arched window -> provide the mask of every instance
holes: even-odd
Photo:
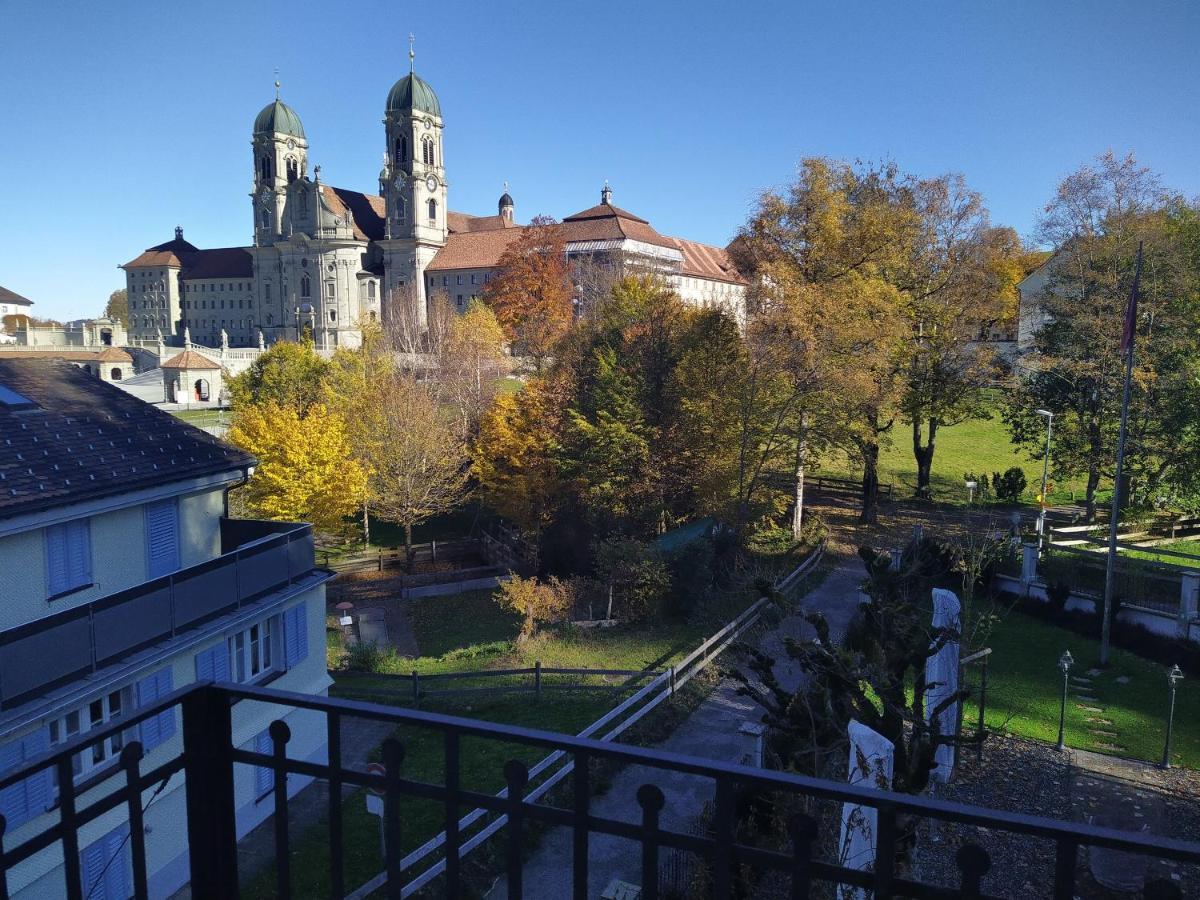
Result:
[[[311,282],[308,275],[304,274],[301,279],[300,290],[300,296],[304,298],[309,298],[311,295]]]
[[[435,161],[434,152],[434,143],[432,138],[427,137],[422,139],[422,159],[425,164],[434,165]]]
[[[298,165],[297,160],[293,157],[288,157],[286,162],[287,176],[288,183],[294,182],[298,177]]]
[[[367,284],[367,295],[369,300],[376,300],[376,287],[374,281],[368,281]]]
[[[431,222],[437,220],[437,201],[431,198],[428,202],[428,217]]]
[[[399,196],[396,201],[397,213],[397,218],[399,222],[404,222],[406,218],[406,201],[403,196]]]
[[[394,145],[393,162],[397,164],[407,162],[407,137],[401,136],[395,140]]]
[[[260,179],[264,182],[269,181],[271,177],[271,161],[269,156],[265,155],[260,160]]]
[[[331,322],[336,322],[337,315],[335,310],[329,310],[329,318]]]
[[[122,379],[122,370],[118,367],[112,367],[110,374],[111,380],[118,381]]]
[[[209,386],[207,379],[198,379],[194,385],[194,396],[196,401],[202,402],[206,402],[210,399]]]
[[[378,318],[376,313],[373,309],[369,314],[370,321],[374,322]]]

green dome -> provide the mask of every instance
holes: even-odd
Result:
[[[440,103],[435,93],[428,83],[412,72],[397,81],[388,94],[386,112],[422,111],[441,117]]]
[[[277,98],[261,110],[254,121],[254,133],[280,133],[303,139],[305,134],[300,118],[294,110]]]

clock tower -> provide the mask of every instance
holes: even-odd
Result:
[[[399,303],[416,304],[418,317],[423,324],[427,319],[424,269],[447,240],[447,189],[443,151],[443,123],[439,100],[431,87],[414,73],[414,54],[410,46],[410,73],[395,83],[388,95],[384,119],[386,142],[385,164],[380,174],[380,189],[386,205],[385,239],[379,245],[383,252],[385,274],[383,288],[385,316],[394,311]]]
[[[307,175],[307,158],[308,144],[301,120],[294,110],[279,98],[280,83],[276,81],[276,99],[260,111],[255,120],[252,139],[254,163],[254,185],[251,195],[254,212],[254,237],[256,246],[270,246],[283,235],[284,213],[288,185]]]

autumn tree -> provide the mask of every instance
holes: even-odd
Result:
[[[379,515],[404,528],[406,552],[411,560],[413,527],[456,506],[461,500],[465,489],[468,469],[465,448],[453,421],[448,418],[428,390],[409,375],[397,372],[373,379],[370,388],[371,402],[379,408],[377,430],[369,452],[368,466],[372,501]]]
[[[572,288],[566,261],[565,238],[562,228],[552,218],[536,216],[500,257],[497,273],[484,288],[483,299],[493,310],[508,339],[533,358],[539,372],[557,342],[569,328],[572,320]]]
[[[113,320],[119,320],[124,323],[129,324],[129,303],[126,289],[117,289],[110,294],[103,313],[103,317]]]
[[[303,417],[295,406],[269,399],[259,403],[245,404],[237,407],[228,437],[230,441],[255,456],[259,463],[243,490],[248,507],[256,514],[269,519],[310,522],[317,531],[341,532],[346,517],[353,514],[359,503],[366,484],[366,474],[355,458],[343,419],[320,403],[311,404]]]
[[[537,578],[524,578],[511,574],[508,579],[502,582],[493,597],[501,608],[522,615],[522,624],[519,640],[524,641],[534,637],[540,625],[560,621],[569,611],[571,604],[571,594],[568,586],[553,576],[540,583]]]
[[[1041,407],[1055,413],[1052,463],[1058,475],[1084,475],[1086,514],[1092,520],[1101,478],[1112,478],[1124,372],[1120,344],[1138,245],[1143,243],[1145,259],[1141,284],[1127,456],[1132,491],[1146,494],[1195,464],[1186,438],[1195,428],[1194,382],[1197,356],[1197,261],[1188,250],[1184,224],[1194,212],[1162,189],[1158,177],[1128,156],[1120,159],[1109,152],[1063,179],[1039,222],[1039,237],[1057,248],[1054,258],[1046,264],[1044,286],[1036,298],[1042,322],[1034,337],[1035,356],[1022,373],[1015,390],[1007,395],[1004,416],[1015,441],[1039,456],[1044,446],[1045,426],[1033,411]]]
[[[323,397],[322,382],[328,372],[329,364],[317,354],[311,341],[297,343],[280,341],[258,356],[248,369],[226,382],[234,408],[272,403],[292,409],[300,417],[306,416],[313,407],[321,402]]]
[[[508,368],[508,358],[504,351],[504,333],[491,308],[477,300],[472,300],[461,316],[456,315],[449,324],[439,357],[437,379],[442,392],[458,412],[462,434],[472,436],[477,432],[480,421],[496,395],[500,382]]]

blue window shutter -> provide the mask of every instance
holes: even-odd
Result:
[[[9,829],[15,829],[44,811],[50,806],[51,776],[48,769],[44,769],[0,792],[0,814],[4,815]],[[44,728],[0,747],[0,774],[9,772],[48,750],[48,733]]]
[[[66,525],[56,525],[45,528],[45,544],[47,583],[47,596],[53,596],[68,590],[69,572],[67,530]]]
[[[273,782],[273,772],[271,768],[260,766],[256,768],[256,796],[260,797],[271,789]],[[255,745],[255,752],[270,755],[273,751],[273,745],[268,730],[264,730],[256,736]]]
[[[126,900],[132,893],[130,874],[130,851],[128,841],[129,828],[125,823],[82,850],[80,856],[83,893],[88,900]]]
[[[83,894],[88,898],[96,898],[105,897],[102,886],[105,868],[108,858],[107,836],[96,841],[81,851],[81,870]]]
[[[70,568],[71,588],[91,583],[91,566],[90,525],[88,519],[80,519],[67,523],[70,549]]]
[[[229,665],[227,644],[223,639],[221,642],[195,655],[196,668],[196,677],[198,681],[229,681]]]
[[[175,711],[173,707],[141,723],[140,730],[141,739],[145,751],[149,752],[173,736],[175,732]],[[150,705],[172,691],[172,672],[170,668],[165,668],[138,682],[136,688],[138,706]]]
[[[145,505],[145,517],[148,577],[153,579],[177,570],[179,565],[178,506],[175,498],[165,500]]]
[[[308,653],[308,647],[307,624],[305,614],[306,605],[302,603],[284,612],[285,663],[288,668],[295,666],[305,659]]]

